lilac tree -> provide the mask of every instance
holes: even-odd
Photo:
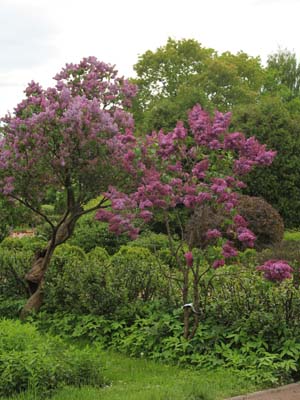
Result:
[[[213,118],[197,104],[190,112],[187,127],[180,121],[171,132],[154,132],[139,141],[128,133],[127,136],[115,136],[114,151],[118,155],[123,154],[124,167],[137,183],[136,191],[125,193],[111,185],[105,195],[111,202],[111,209],[100,209],[96,216],[99,220],[109,222],[111,230],[117,234],[130,231],[133,236],[138,235],[139,223],[149,221],[158,210],[162,213],[168,234],[171,252],[182,275],[182,297],[184,306],[184,335],[187,339],[195,334],[199,321],[199,281],[210,268],[218,269],[238,254],[234,246],[234,240],[238,240],[246,246],[253,247],[255,236],[248,228],[245,219],[234,210],[238,200],[237,192],[244,184],[240,179],[257,165],[270,165],[275,155],[274,151],[269,151],[253,137],[247,138],[240,132],[229,133],[230,114],[215,113]],[[193,231],[188,234],[181,219],[181,208],[186,207],[195,210],[207,203],[216,210],[222,209],[222,214],[226,216],[214,226],[203,220],[203,232],[200,249],[194,249]],[[181,238],[179,246],[173,239],[170,212],[176,215],[178,224],[181,228]],[[205,251],[218,240],[221,250],[208,265],[206,260]],[[194,310],[194,320],[191,327],[190,311]]]
[[[131,105],[131,100],[137,89],[126,80],[119,77],[113,67],[98,61],[95,57],[84,58],[79,64],[68,64],[55,76],[56,86],[45,90],[38,84],[32,81],[25,90],[26,97],[15,109],[13,114],[8,114],[2,121],[0,148],[0,187],[2,194],[13,201],[21,203],[42,218],[51,227],[51,236],[47,246],[38,253],[30,270],[26,275],[30,293],[30,297],[22,312],[23,317],[33,310],[37,311],[42,302],[44,276],[55,248],[66,241],[71,236],[77,221],[82,215],[108,206],[108,199],[104,196],[99,197],[99,203],[90,208],[84,208],[85,204],[108,189],[108,185],[112,183],[119,188],[130,187],[128,175],[124,175],[122,165],[114,147],[114,138],[122,135],[127,136],[127,131],[133,129],[133,118],[127,110]],[[61,193],[64,199],[64,206],[58,221],[50,218],[41,207],[49,189]]]

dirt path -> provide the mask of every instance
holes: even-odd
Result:
[[[300,400],[300,383],[296,383],[277,388],[251,394],[234,397],[227,400],[284,400]]]

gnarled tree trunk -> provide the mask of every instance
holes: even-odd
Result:
[[[72,234],[76,223],[81,214],[79,213],[72,213],[60,223],[57,226],[53,231],[52,236],[46,247],[37,253],[30,271],[25,275],[25,279],[28,285],[30,296],[23,308],[20,315],[21,319],[25,319],[30,313],[39,311],[40,308],[43,302],[43,291],[45,275],[48,268],[53,254],[56,247],[68,240]]]

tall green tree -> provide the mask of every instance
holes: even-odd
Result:
[[[137,75],[135,82],[138,86],[139,90],[133,110],[137,126],[140,131],[158,130],[162,128],[169,130],[178,119],[185,120],[186,116],[186,110],[190,109],[195,103],[199,103],[208,110],[213,111],[217,109],[224,111],[230,110],[237,104],[248,104],[255,101],[261,90],[264,78],[264,71],[258,58],[253,58],[242,52],[234,55],[229,52],[219,55],[212,49],[205,48],[198,42],[194,40],[184,40],[176,41],[170,38],[166,45],[159,48],[154,52],[148,51],[141,55],[137,63],[134,67]]]
[[[252,171],[247,180],[248,187],[246,192],[251,195],[260,196],[264,198],[278,210],[284,219],[286,227],[300,227],[300,161],[299,157],[300,151],[300,115],[293,115],[288,109],[285,103],[279,96],[263,95],[256,104],[252,104],[236,108],[233,120],[233,127],[242,131],[247,135],[254,134],[259,140],[264,142],[273,149],[277,150],[277,155],[271,168]]]
[[[296,54],[286,49],[284,50],[280,50],[276,53],[273,54],[268,57],[267,64],[268,79],[266,83],[266,90],[278,93],[282,93],[286,100],[290,100],[300,95],[300,66],[296,58]]]

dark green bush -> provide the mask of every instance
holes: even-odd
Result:
[[[109,279],[113,290],[123,293],[124,297],[128,303],[138,299],[145,301],[153,300],[155,298],[163,298],[168,296],[168,290],[167,277],[169,272],[167,267],[160,262],[147,248],[124,246],[110,259]]]
[[[104,384],[100,361],[95,355],[92,348],[88,348],[80,350],[76,348],[65,345],[60,339],[41,334],[37,332],[36,328],[28,324],[22,324],[18,321],[2,320],[0,324],[0,396],[8,396],[28,390],[45,397],[58,387],[64,385],[73,385],[80,386],[86,384],[91,384],[99,386]]]
[[[108,271],[110,271],[109,256],[105,249],[98,247],[94,248],[90,253],[86,254],[80,247],[66,244],[60,246],[56,249],[47,272],[45,282],[45,289],[43,309],[49,312],[66,311],[71,313],[84,314],[109,315],[126,302],[126,295],[124,298],[124,292],[113,286],[111,278],[113,274]]]
[[[110,255],[114,254],[122,245],[126,244],[129,240],[127,236],[123,235],[118,236],[110,232],[109,232],[107,224],[99,222],[94,219],[94,215],[86,215],[81,218],[77,223],[72,237],[70,238],[69,243],[80,247],[86,252],[90,251],[97,246],[105,248]]]
[[[173,257],[170,250],[170,246],[168,236],[162,233],[157,233],[149,231],[145,231],[135,240],[128,243],[127,246],[132,247],[141,247],[149,249],[158,259],[162,263],[170,267],[174,267],[176,263]]]
[[[2,241],[0,245],[0,249],[6,249],[15,251],[18,250],[35,252],[40,249],[44,248],[46,246],[47,242],[40,238],[36,237],[27,237],[17,238],[7,237]]]
[[[27,287],[24,278],[25,273],[29,270],[33,257],[33,252],[26,250],[18,250],[16,251],[0,246],[0,297],[13,300],[23,298],[27,296]]]
[[[63,244],[56,248],[49,267],[45,277],[44,302],[44,306],[48,311],[67,310],[77,312],[81,312],[81,305],[79,299],[79,295],[81,288],[81,280],[87,267],[87,257],[83,250],[79,247],[67,244]]]
[[[109,315],[115,311],[117,307],[120,307],[124,300],[118,291],[113,291],[109,278],[109,270],[110,266],[109,261],[109,256],[106,250],[100,247],[95,247],[92,251],[87,254],[87,263],[85,273],[81,276],[80,295],[80,302],[86,313],[97,315]]]
[[[4,317],[7,318],[18,318],[23,307],[26,301],[26,297],[20,299],[1,297],[0,295],[0,318]]]

